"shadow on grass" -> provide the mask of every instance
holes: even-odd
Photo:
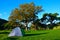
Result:
[[[25,36],[23,37],[30,36],[34,36],[38,35],[47,34],[47,31],[46,33],[42,33],[30,34],[25,34]],[[8,37],[3,40],[19,40],[17,39],[21,37],[19,37]]]
[[[53,39],[56,40],[60,40],[60,39]]]
[[[4,39],[2,40],[17,40],[19,38],[15,37],[8,37]]]
[[[0,34],[9,34],[9,32],[0,32]]]
[[[40,35],[47,34],[47,31],[46,33],[42,33],[32,34],[25,34],[25,36],[33,36]]]

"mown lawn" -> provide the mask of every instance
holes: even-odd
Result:
[[[40,30],[36,31],[30,30],[32,31],[26,31],[25,35],[26,33],[26,35],[22,37],[8,37],[8,35],[10,31],[6,30],[1,31],[0,29],[0,40],[60,40],[60,30]]]

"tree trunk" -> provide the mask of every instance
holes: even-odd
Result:
[[[28,29],[28,22],[26,22],[26,32]]]
[[[35,29],[38,30],[39,30],[38,26],[36,25],[35,24]]]
[[[51,20],[50,23],[51,21],[50,28],[51,29],[53,29],[53,24]]]

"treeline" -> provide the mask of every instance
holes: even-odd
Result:
[[[58,13],[45,13],[43,14],[41,19],[37,19],[32,22],[31,24],[32,24],[30,28],[31,29],[39,30],[42,29],[53,29],[55,27],[60,26],[60,17],[58,17]],[[21,22],[24,22],[26,20],[21,21],[20,23],[20,24],[17,22],[9,21],[2,19],[0,19],[0,30],[12,29],[15,28],[15,25],[20,25],[21,29],[22,28],[26,29],[26,27],[23,23],[22,25]],[[28,25],[28,24],[27,23],[27,25]]]
[[[36,29],[39,29],[40,26],[40,28],[49,29],[53,29],[55,27],[60,26],[60,17],[57,16],[60,14],[56,13],[44,13],[41,19],[34,20],[36,21],[32,23],[36,26]]]
[[[32,29],[37,29],[35,30],[44,29],[53,29],[54,27],[59,25],[60,23],[60,17],[57,16],[60,14],[56,13],[45,13],[43,14],[41,20],[40,18],[39,20],[37,15],[42,12],[44,11],[42,7],[43,6],[37,6],[32,2],[30,3],[22,4],[18,7],[20,8],[15,8],[11,13],[11,15],[10,15],[7,23],[5,24],[4,25],[5,28],[11,29],[15,27],[17,26],[15,25],[18,25],[22,28],[28,30],[31,28]],[[28,24],[31,22],[32,26],[31,24],[31,27],[28,27]],[[2,21],[2,23],[3,23],[3,22]],[[3,27],[2,28],[3,30]]]

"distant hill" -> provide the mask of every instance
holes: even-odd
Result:
[[[3,23],[4,24],[8,22],[8,21],[0,18],[0,30],[3,29],[4,29]]]

